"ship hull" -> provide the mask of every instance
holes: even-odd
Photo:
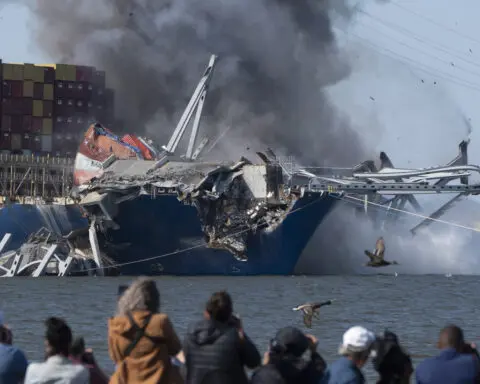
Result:
[[[12,234],[12,238],[6,250],[14,249],[20,247],[30,234],[39,230],[40,228],[45,227],[57,233],[67,235],[70,231],[88,226],[88,220],[82,214],[78,206],[72,205],[39,205],[17,204],[11,204],[3,207],[0,211],[0,238],[6,233]]]
[[[238,261],[226,250],[207,248],[195,207],[181,203],[175,196],[163,196],[152,199],[149,195],[119,204],[119,213],[115,220],[121,228],[116,230],[110,229],[104,233],[105,239],[116,247],[115,254],[105,250],[119,266],[119,272],[124,275],[242,275],[287,275],[292,274],[300,256],[318,226],[338,200],[328,195],[311,194],[302,198],[295,203],[290,214],[271,232],[259,231],[250,235],[247,244],[248,261]]]

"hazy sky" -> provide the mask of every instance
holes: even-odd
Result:
[[[473,0],[458,0],[454,3],[450,0],[395,0],[387,4],[364,2],[364,11],[358,14],[354,23],[340,39],[352,56],[354,72],[350,79],[332,89],[332,95],[340,109],[346,113],[365,131],[365,135],[376,135],[379,149],[393,151],[392,157],[403,163],[407,162],[420,166],[427,166],[426,161],[441,162],[449,160],[444,153],[450,158],[456,154],[456,146],[466,133],[466,127],[461,123],[460,110],[470,119],[473,126],[480,124],[480,111],[477,100],[480,95],[480,38],[477,15],[480,11],[480,2]],[[55,61],[37,49],[33,43],[27,26],[33,22],[27,10],[17,5],[7,5],[0,9],[0,49],[3,60],[10,62],[48,62]],[[480,136],[473,129],[470,161],[480,163]],[[437,140],[436,148],[428,148],[430,139]]]

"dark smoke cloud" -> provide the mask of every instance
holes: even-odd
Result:
[[[53,58],[61,62],[93,65],[107,71],[107,81],[116,91],[116,110],[130,130],[140,133],[148,126],[149,133],[164,141],[171,132],[211,54],[221,56],[212,83],[212,91],[207,100],[206,128],[218,132],[229,126],[243,137],[245,145],[258,144],[281,148],[304,162],[349,165],[364,159],[366,151],[358,135],[350,128],[349,121],[333,108],[321,89],[348,77],[350,69],[337,50],[331,24],[333,15],[348,22],[356,10],[347,0],[204,0],[200,1],[174,0],[66,0],[62,1],[38,0],[30,5],[37,19],[34,35],[39,45]]]

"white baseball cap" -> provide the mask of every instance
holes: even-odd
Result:
[[[375,336],[374,333],[361,326],[354,326],[349,329],[344,333],[342,343],[342,348],[354,352],[356,351],[361,352],[369,349],[372,344],[375,340]]]

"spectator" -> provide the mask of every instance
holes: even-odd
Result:
[[[360,384],[365,383],[365,379],[360,369],[365,365],[368,360],[372,345],[375,339],[374,334],[363,327],[359,326],[354,326],[347,330],[343,336],[343,341],[339,349],[339,353],[342,357],[330,365],[327,370],[321,383],[326,384]]]
[[[3,315],[0,311],[0,384],[13,384],[22,383],[24,379],[28,363],[24,354],[22,351],[12,345],[13,341],[12,333],[8,327],[4,324]]]
[[[244,368],[245,366],[252,369],[260,365],[261,359],[259,352],[255,346],[245,333],[240,319],[233,315],[233,307],[230,295],[224,291],[213,293],[207,304],[204,314],[204,319],[190,326],[184,342],[184,351],[187,374],[186,384],[217,383],[241,384],[248,383]]]
[[[263,366],[254,373],[251,382],[253,384],[293,384],[298,383],[313,384],[317,384],[322,377],[326,366],[325,362],[316,350],[319,341],[311,335],[306,335],[295,327],[285,327],[277,332],[275,338],[271,340],[267,356]],[[310,352],[310,359],[308,360],[301,358],[308,349]]]
[[[441,351],[439,355],[425,360],[419,364],[416,370],[416,380],[418,384],[441,384],[446,383],[450,384],[463,383],[473,383],[477,382],[479,374],[479,361],[476,355],[467,350],[462,330],[458,327],[454,325],[450,325],[441,330],[438,342],[438,347]]]
[[[82,366],[71,362],[68,358],[70,346],[72,339],[72,333],[68,325],[61,319],[52,317],[47,319],[45,323],[46,329],[46,361],[41,363],[32,363],[28,366],[25,379],[25,384],[51,384],[55,383],[68,384],[89,384],[89,371]]]
[[[109,331],[109,352],[112,359],[117,365],[116,370],[110,381],[111,384],[122,383],[134,384],[139,383],[153,384],[162,383],[171,384],[184,383],[178,367],[171,362],[171,358],[178,354],[181,350],[181,344],[175,331],[167,315],[159,313],[160,303],[160,296],[155,283],[153,280],[141,277],[134,281],[132,285],[125,291],[119,300],[117,313],[116,317],[109,319],[108,323]]]
[[[108,384],[109,379],[102,371],[97,364],[95,359],[91,350],[85,350],[85,344],[84,339],[80,337],[73,341],[70,350],[70,359],[77,364],[81,364],[90,371],[90,384]]]
[[[397,336],[393,333],[386,330],[383,335],[376,338],[376,339],[372,346],[373,358],[373,366],[380,376],[380,377],[376,384],[406,384],[410,383],[410,378],[413,372],[413,366],[410,358],[399,344]]]

